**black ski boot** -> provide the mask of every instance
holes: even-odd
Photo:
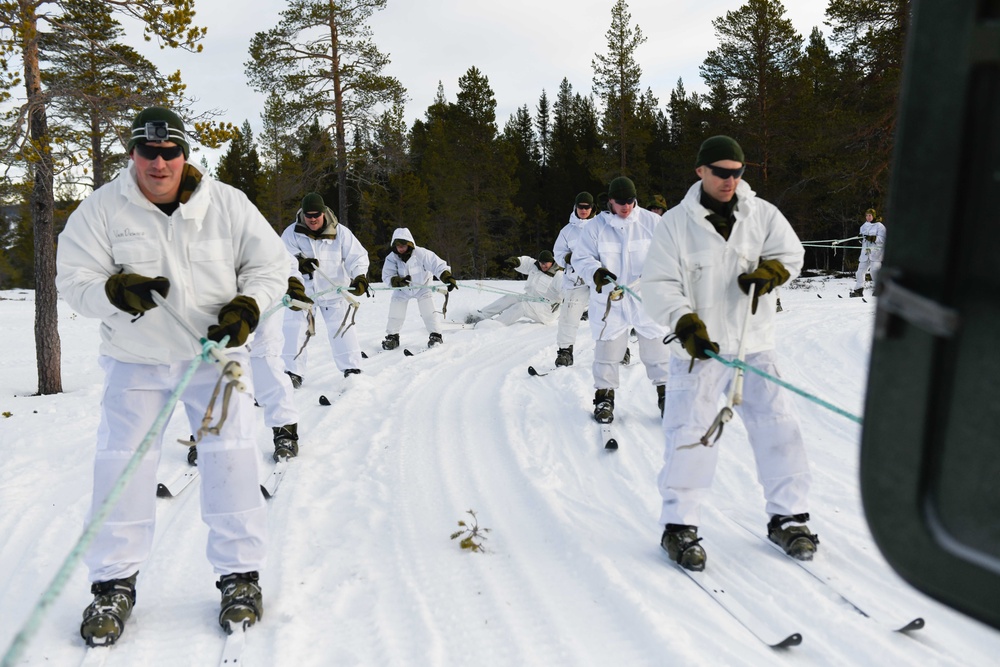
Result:
[[[121,635],[135,603],[135,584],[138,572],[127,578],[93,583],[90,592],[95,595],[94,601],[84,610],[80,633],[82,637],[90,647],[113,645]]]
[[[351,375],[354,374],[361,374],[361,370],[352,368],[350,369],[346,369],[344,372],[344,377],[347,378]]]
[[[430,333],[428,343],[428,347],[432,347],[439,344],[443,344],[443,336],[439,333]]]
[[[863,297],[864,293],[863,292],[863,288],[857,288],[859,289],[852,290],[849,295],[849,296],[853,298],[858,297]]]
[[[667,524],[661,539],[661,546],[672,560],[686,569],[697,572],[705,569],[707,558],[705,551],[699,543],[702,539],[697,536],[697,527],[693,526],[674,524]]]
[[[385,338],[381,343],[383,350],[392,350],[398,348],[400,343],[399,338],[399,334],[387,334]]]
[[[291,424],[278,427],[272,427],[273,432],[274,452],[272,458],[276,462],[282,459],[289,459],[297,456],[299,452],[297,430],[297,424]]]
[[[595,394],[595,398],[593,402],[595,406],[594,413],[594,417],[597,422],[606,424],[613,422],[613,416],[615,389],[598,389]]]
[[[798,560],[812,560],[819,543],[818,535],[813,534],[805,524],[810,518],[808,513],[792,515],[773,515],[768,524],[768,536],[771,541],[781,546],[788,555]]]
[[[263,614],[262,593],[259,584],[259,576],[257,571],[244,573],[236,573],[222,576],[215,586],[221,591],[221,609],[219,617],[220,624],[225,631],[230,634],[239,627],[245,629],[260,620]]]
[[[189,448],[187,455],[187,462],[192,466],[197,466],[197,449],[195,444],[195,439],[193,435],[189,437],[189,442],[192,443]]]
[[[555,362],[555,366],[572,366],[574,362],[573,353],[573,345],[570,345],[565,348],[560,348],[557,350],[557,354]]]
[[[303,383],[303,377],[290,371],[285,371],[291,380],[293,388],[297,389],[301,387]]]
[[[657,402],[660,413],[661,419],[664,415],[665,401],[665,385],[657,385],[656,388],[658,399],[657,397]]]

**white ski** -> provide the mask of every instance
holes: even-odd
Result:
[[[611,423],[601,423],[601,437],[605,450],[610,451],[617,451],[618,447],[618,443],[614,435]]]
[[[226,639],[222,655],[219,662],[220,666],[243,665],[242,655],[245,647],[245,629],[241,627],[233,629]]]
[[[157,496],[163,498],[175,497],[190,485],[192,481],[198,477],[198,469],[194,466],[189,466],[177,474],[170,480],[164,483],[162,482],[157,484]]]
[[[266,498],[270,499],[276,492],[283,479],[288,463],[288,459],[280,459],[275,465],[271,473],[265,481],[260,487],[263,494]]]
[[[111,648],[110,646],[98,646],[90,647],[88,646],[80,667],[101,667],[106,661]]]

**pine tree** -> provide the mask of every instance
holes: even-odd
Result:
[[[227,150],[220,159],[216,172],[216,178],[220,181],[233,186],[244,192],[250,201],[256,205],[258,196],[258,184],[261,174],[261,161],[254,142],[252,129],[248,121],[244,121],[243,125],[231,142]]]
[[[390,60],[374,43],[368,21],[375,12],[384,9],[387,0],[346,0],[339,2],[324,0],[289,0],[288,8],[282,11],[278,25],[270,30],[257,33],[251,41],[250,52],[251,60],[246,63],[246,71],[252,86],[259,91],[288,95],[284,103],[306,122],[322,121],[321,128],[333,135],[336,155],[338,219],[348,226],[348,175],[351,168],[347,148],[355,142],[349,135],[372,119],[380,106],[390,107],[403,101],[406,92],[398,80],[383,73]]]
[[[644,171],[645,138],[637,127],[637,109],[640,99],[640,82],[642,71],[635,58],[637,49],[647,40],[639,26],[630,27],[632,18],[625,0],[617,0],[611,11],[610,26],[606,33],[607,51],[605,55],[596,54],[591,64],[594,72],[593,89],[603,105],[603,114],[601,127],[603,138],[608,147],[609,154],[602,164],[596,166],[597,176],[606,183],[615,177]]]
[[[789,153],[786,146],[781,145],[782,137],[788,135],[791,81],[795,74],[801,54],[802,39],[784,14],[784,6],[777,0],[748,0],[744,6],[712,21],[720,46],[709,53],[700,69],[703,77],[717,95],[725,95],[735,102],[734,113],[739,123],[739,140],[750,163],[760,168],[760,190],[765,194],[774,189],[769,183],[776,155]]]

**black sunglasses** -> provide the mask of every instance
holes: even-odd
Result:
[[[580,209],[589,210],[593,207],[589,204],[578,204],[577,203],[576,208]]]
[[[628,199],[612,199],[615,203],[621,206],[631,205],[636,203],[636,198],[633,197]]]
[[[318,218],[322,215],[322,211],[317,211],[315,212],[303,212],[304,217],[308,218],[309,219],[314,219]]]
[[[745,165],[735,169],[728,169],[709,164],[705,165],[711,172],[715,176],[720,179],[724,180],[731,177],[735,179],[741,178],[745,170]]]
[[[137,143],[134,148],[139,155],[146,160],[153,161],[158,157],[162,157],[166,162],[180,157],[183,153],[183,146],[177,145],[168,147],[158,146],[154,146],[147,144]]]

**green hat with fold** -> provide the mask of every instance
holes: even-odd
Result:
[[[722,160],[732,160],[745,164],[744,152],[738,143],[730,137],[723,135],[716,135],[705,140],[701,145],[698,154],[695,166],[707,165]]]
[[[176,113],[166,108],[153,106],[145,109],[136,116],[132,124],[130,138],[127,144],[127,150],[130,154],[136,144],[151,142],[172,142],[182,147],[185,160],[190,156],[190,146],[183,121]]]
[[[614,179],[609,185],[608,193],[609,199],[622,200],[627,200],[636,198],[636,189],[633,181],[626,177],[622,176]]]
[[[315,192],[311,192],[305,195],[301,203],[301,208],[303,212],[324,212],[326,207],[322,196]]]
[[[537,257],[537,261],[541,264],[548,263],[554,263],[554,256],[552,252],[548,250],[544,250],[539,253]]]
[[[592,206],[594,203],[594,199],[592,195],[588,192],[585,191],[578,194],[575,199],[575,205],[579,205],[583,204]]]

